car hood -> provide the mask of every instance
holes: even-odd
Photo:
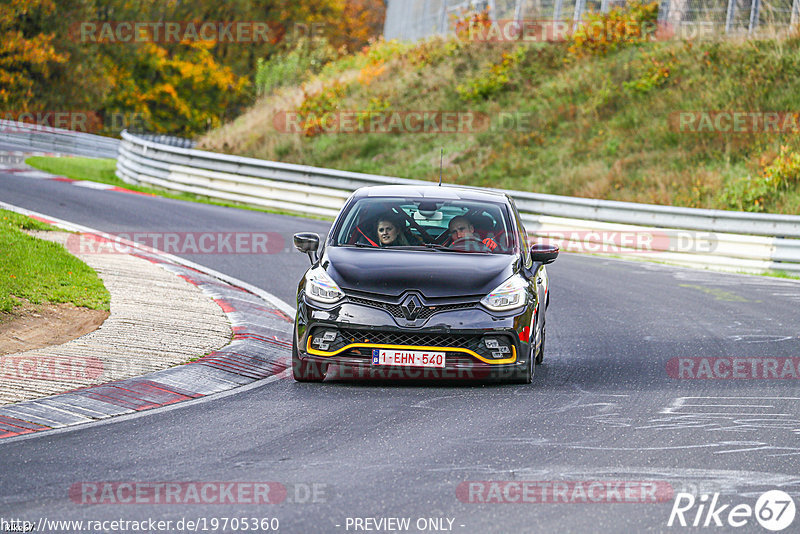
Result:
[[[353,290],[394,296],[398,296],[408,290],[418,290],[427,298],[484,295],[494,289],[515,272],[517,257],[513,255],[500,255],[444,252],[440,251],[382,250],[336,247],[328,247],[322,259],[322,265],[343,291]]]

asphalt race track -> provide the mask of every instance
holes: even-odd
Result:
[[[375,381],[330,380],[316,385],[278,379],[221,396],[124,418],[0,443],[0,516],[7,520],[126,520],[203,521],[197,531],[243,531],[242,524],[222,526],[222,518],[278,518],[280,533],[386,531],[403,527],[386,518],[410,518],[408,531],[501,532],[679,532],[699,529],[666,526],[678,492],[697,495],[697,504],[684,515],[692,523],[703,495],[729,507],[718,517],[725,522],[733,505],[754,505],[762,492],[779,489],[800,497],[800,312],[800,282],[764,277],[718,274],[646,263],[564,254],[549,269],[552,284],[545,360],[530,386],[467,384],[410,384]],[[291,235],[298,231],[327,232],[327,222],[77,187],[67,183],[0,174],[0,201],[108,232],[159,231],[279,232],[285,242],[276,254],[197,254],[184,257],[255,285],[294,305],[295,287],[309,260],[291,247]],[[80,492],[105,482],[140,484],[278,482],[288,493],[275,504],[250,504],[246,495],[225,503],[135,504],[82,504]],[[709,526],[704,532],[766,532],[752,516],[742,528]],[[606,490],[581,493],[597,481]],[[543,493],[522,494],[523,482]],[[622,492],[624,504],[610,486]]]

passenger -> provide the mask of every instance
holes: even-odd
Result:
[[[410,244],[404,232],[404,224],[396,215],[393,214],[380,217],[377,223],[376,231],[379,247],[406,246]]]
[[[450,246],[453,248],[461,248],[470,249],[468,243],[471,242],[475,244],[479,242],[486,246],[490,251],[494,251],[499,246],[496,242],[488,237],[482,240],[475,232],[474,226],[466,216],[456,216],[448,223],[448,229],[452,242]]]

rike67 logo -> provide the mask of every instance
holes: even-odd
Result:
[[[794,501],[790,495],[780,490],[772,490],[766,492],[759,497],[754,507],[744,503],[733,506],[729,504],[719,504],[719,493],[715,493],[710,497],[706,493],[696,498],[693,494],[681,492],[677,494],[666,526],[719,527],[740,527],[750,524],[753,518],[764,528],[771,531],[782,531],[792,524],[795,517],[796,509]]]

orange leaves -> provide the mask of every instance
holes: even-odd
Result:
[[[361,69],[358,76],[358,82],[363,85],[367,86],[371,84],[375,79],[379,77],[385,72],[387,68],[385,63],[381,62],[376,64],[368,64]]]
[[[491,20],[488,7],[487,9],[479,12],[469,12],[461,17],[455,17],[454,31],[456,35],[459,39],[466,40],[470,39],[475,33],[480,33],[491,26]]]
[[[3,87],[3,91],[0,95],[0,101],[4,106],[13,105],[23,111],[28,109],[29,102],[32,97],[36,79],[40,77],[47,78],[53,65],[63,63],[68,60],[68,55],[57,53],[51,43],[53,35],[39,35],[27,40],[20,31],[7,31],[0,42],[0,82]]]
[[[615,6],[606,13],[587,13],[586,18],[580,22],[577,28],[571,37],[572,43],[568,50],[572,55],[578,57],[586,55],[604,55],[609,52],[628,45],[647,41],[655,36],[657,28],[658,2],[653,1],[647,4],[642,0],[634,0],[623,7]]]
[[[4,0],[0,5],[0,107],[16,111],[90,109],[102,114],[135,114],[143,117],[144,127],[159,132],[189,135],[206,131],[238,113],[252,96],[248,81],[259,59],[268,60],[282,51],[290,50],[299,39],[315,42],[324,38],[334,44],[333,55],[338,48],[356,50],[381,34],[385,12],[384,0],[277,0],[224,2],[205,0],[196,2],[107,0],[103,2],[60,2],[56,0]],[[74,27],[82,22],[103,20],[110,25],[152,21],[174,21],[217,22],[251,21],[269,25],[268,40],[203,42],[203,37],[176,42],[109,41],[75,38]],[[379,65],[365,69],[362,80],[368,85],[386,69]],[[322,68],[311,61],[312,69]]]
[[[5,29],[13,25],[15,20],[27,18],[33,14],[52,15],[56,8],[54,0],[5,0],[4,5],[0,5],[0,29]]]
[[[364,46],[371,40],[381,36],[385,15],[385,3],[381,0],[337,0],[340,2],[341,16],[332,18],[329,22],[331,35],[327,36],[334,47],[345,46],[350,52],[355,51]]]

